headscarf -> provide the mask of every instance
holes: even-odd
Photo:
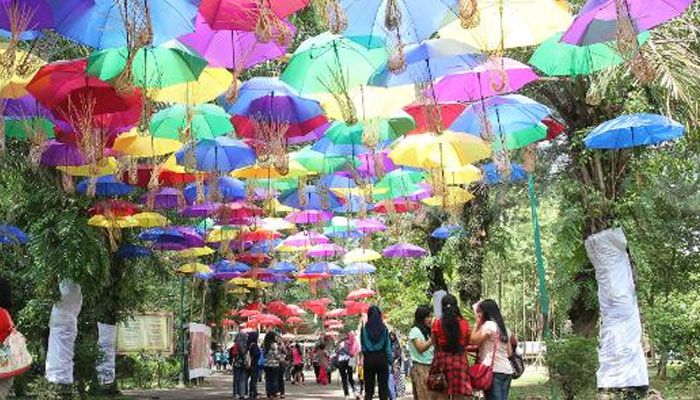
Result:
[[[355,356],[360,350],[360,346],[358,341],[354,333],[355,332],[348,332],[347,337],[345,343],[346,348],[348,352],[351,356]]]
[[[244,332],[240,332],[236,335],[235,340],[235,345],[238,352],[245,352],[248,347],[249,342],[248,341],[248,335]]]
[[[368,336],[371,341],[377,343],[384,333],[386,335],[387,329],[383,321],[381,311],[375,304],[369,307],[367,315],[367,322],[365,326]]]
[[[248,347],[251,347],[249,346],[254,345],[256,347],[258,346],[258,342],[259,334],[257,331],[254,331],[247,334],[247,339]]]

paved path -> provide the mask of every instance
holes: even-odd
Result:
[[[232,399],[232,376],[216,373],[214,375],[206,379],[204,386],[195,388],[154,390],[142,391],[124,391],[122,394],[129,398],[150,400],[161,399],[181,400],[188,399]],[[286,399],[293,400],[342,400],[344,397],[337,373],[333,375],[333,382],[327,386],[321,386],[314,383],[312,375],[306,375],[307,384],[303,386],[292,385],[287,382],[285,386],[286,390]],[[258,392],[262,394],[258,399],[264,399],[264,384],[258,385]]]

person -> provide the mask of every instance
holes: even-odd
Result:
[[[432,327],[432,336],[431,340],[436,346],[434,355],[442,367],[446,378],[447,387],[445,393],[450,399],[468,399],[472,393],[469,376],[469,368],[467,356],[465,350],[469,344],[470,336],[470,328],[468,323],[461,315],[456,297],[447,293],[441,300],[442,312],[442,317],[434,320]]]
[[[285,376],[288,364],[287,360],[289,355],[287,345],[285,341],[281,335],[276,335],[276,339],[280,353],[280,361],[278,377],[278,393],[280,398],[285,398]]]
[[[403,373],[403,359],[402,348],[396,333],[392,331],[390,334],[390,338],[392,351],[392,368],[391,372],[393,376],[393,382],[394,386],[393,390],[395,394],[395,398],[399,398],[405,395],[406,390],[405,385],[405,381]]]
[[[326,349],[325,343],[321,342],[318,349],[317,356],[319,372],[319,384],[324,385],[330,384],[330,377],[329,373],[330,365],[330,357]]]
[[[484,392],[486,400],[504,400],[508,398],[513,372],[514,372],[508,357],[513,353],[510,344],[511,333],[507,329],[498,305],[494,300],[487,299],[478,303],[476,307],[477,327],[471,337],[471,342],[479,346],[478,355],[478,361],[483,364],[492,366],[493,378],[491,388]]]
[[[12,306],[12,300],[9,282],[2,278],[0,278],[0,344],[4,343],[7,337],[12,333],[13,323],[11,318]],[[14,380],[14,376],[9,378],[0,379],[0,399],[6,399],[8,396]]]
[[[248,343],[247,348],[250,355],[251,363],[249,370],[248,368],[249,382],[249,386],[248,391],[250,400],[257,400],[258,393],[257,389],[259,373],[258,366],[261,354],[258,342],[259,335],[257,331],[248,333]]]
[[[275,332],[269,331],[265,336],[263,343],[263,354],[265,358],[264,366],[265,374],[265,380],[266,394],[268,399],[277,399],[280,392],[279,383],[279,376],[281,372],[280,367],[283,355],[280,350],[277,340],[277,336]]]
[[[365,400],[373,400],[375,389],[375,384],[378,385],[379,400],[389,400],[389,368],[392,358],[391,344],[389,339],[388,330],[383,321],[381,311],[375,304],[369,307],[367,315],[367,321],[361,329],[361,345],[364,362],[364,369],[365,389],[364,396]]]
[[[430,326],[432,325],[431,310],[429,306],[422,305],[416,308],[414,315],[414,323],[408,337],[408,346],[410,358],[412,362],[412,367],[410,373],[412,383],[414,400],[427,400],[433,397],[432,392],[428,390],[426,383],[433,358],[434,348],[431,336],[431,330]]]
[[[364,376],[364,358],[361,352],[359,352],[357,356],[357,370],[359,386],[359,395],[362,397],[364,394],[364,387],[365,383]]]
[[[345,400],[349,400],[351,393],[355,395],[355,384],[353,376],[353,367],[350,362],[353,358],[352,350],[352,341],[347,337],[353,333],[350,333],[339,345],[334,356],[334,363],[338,370],[341,379]]]
[[[320,383],[320,369],[318,364],[319,348],[319,344],[315,344],[309,356],[310,358],[310,362],[313,368],[315,377],[317,383]]]
[[[301,347],[298,342],[293,345],[291,352],[292,360],[292,384],[305,384],[304,379],[304,370],[303,352]]]
[[[234,398],[243,399],[248,397],[248,379],[249,369],[252,363],[252,358],[249,353],[249,344],[248,335],[244,332],[239,332],[235,338],[234,344],[231,349],[230,354],[233,361],[233,392]],[[248,360],[249,365],[246,365],[246,357]]]

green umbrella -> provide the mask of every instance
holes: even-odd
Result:
[[[316,93],[337,92],[340,88],[337,81],[342,81],[343,89],[348,89],[368,83],[369,78],[379,66],[386,62],[387,54],[383,47],[370,50],[357,43],[338,35],[326,32],[303,41],[293,55],[288,65],[281,76],[281,80],[295,88],[301,93]]]
[[[54,138],[54,127],[52,122],[47,119],[39,117],[35,118],[25,119],[14,119],[6,118],[4,124],[4,132],[6,138],[13,138],[28,139],[41,130],[46,138]]]
[[[388,173],[378,182],[374,186],[376,190],[373,194],[374,201],[379,201],[388,199],[409,196],[422,188],[416,184],[424,180],[425,174],[420,171],[405,169],[398,169]]]
[[[295,160],[305,168],[310,171],[322,174],[328,174],[339,170],[348,165],[354,158],[355,165],[359,165],[359,161],[355,158],[347,156],[327,156],[322,153],[312,150],[309,145],[296,152],[290,154],[290,158]]]
[[[547,135],[547,127],[543,124],[540,123],[514,132],[505,133],[505,145],[508,150],[512,150],[519,149],[533,143],[543,140]],[[503,148],[503,142],[496,137],[492,142],[492,151],[497,152]]]
[[[557,33],[538,47],[528,62],[549,76],[567,76],[586,75],[622,63],[623,59],[617,51],[616,42],[608,42],[582,46],[578,46],[560,42],[562,34]],[[641,45],[648,40],[651,35],[647,32],[643,32],[638,35],[638,41]]]
[[[247,180],[247,184],[253,187],[258,188],[270,189],[279,191],[284,192],[296,189],[298,186],[299,180],[296,178],[274,178],[272,179],[251,179]]]
[[[376,128],[378,132],[378,142],[386,144],[390,142],[409,131],[415,129],[416,125],[415,120],[407,113],[402,111],[395,116],[385,119],[380,119],[362,123],[362,121],[349,126],[347,123],[337,123],[330,127],[325,135],[333,144],[340,145],[361,145],[363,142],[363,133],[370,129],[370,124],[376,124]]]
[[[216,137],[221,136],[233,131],[233,126],[230,120],[230,115],[222,108],[213,104],[203,104],[190,107],[178,104],[162,110],[157,113],[152,117],[149,128],[151,133],[154,137],[158,137],[172,139],[179,139],[181,131],[187,128],[189,120],[190,134],[196,139],[212,139]]]
[[[134,86],[150,88],[162,88],[177,84],[196,81],[207,65],[207,61],[193,53],[184,46],[176,44],[169,44],[164,46],[142,48],[137,51],[133,60],[131,70]],[[109,81],[118,77],[127,65],[128,53],[127,49],[123,47],[95,51],[89,56],[88,61],[87,73],[103,80]]]

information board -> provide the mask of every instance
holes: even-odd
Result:
[[[173,331],[173,317],[172,313],[148,313],[137,315],[130,319],[117,325],[117,333],[116,354],[122,354],[137,353],[141,352],[150,353],[158,353],[173,354],[174,350]]]

